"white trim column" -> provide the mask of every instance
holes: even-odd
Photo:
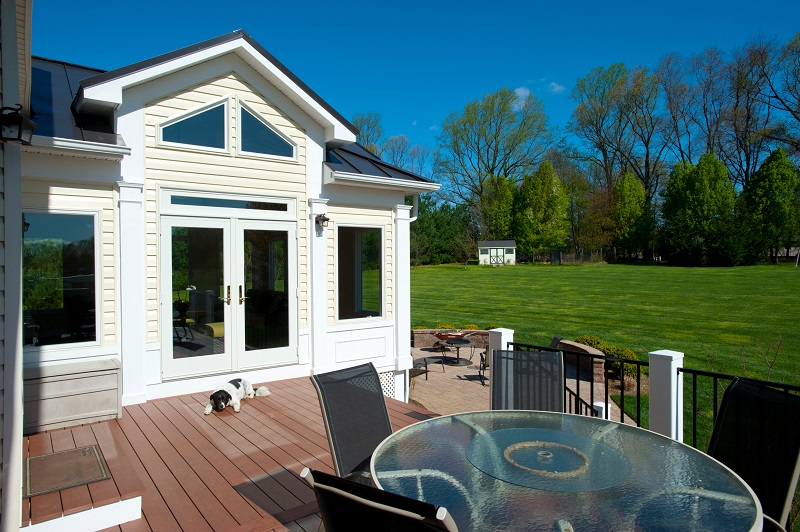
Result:
[[[119,264],[120,338],[122,371],[122,405],[142,403],[146,401],[145,371],[147,326],[146,321],[146,249],[145,226],[144,184],[121,181],[117,183],[119,191]]]
[[[410,292],[410,227],[412,206],[406,205],[395,205],[394,232],[394,276],[393,312],[395,321],[395,371],[405,371],[413,367],[413,358],[411,354],[411,330],[410,309],[411,305]]]
[[[668,350],[649,352],[650,390],[649,417],[651,430],[679,441],[683,441],[683,374],[677,371],[683,366],[684,353]]]
[[[317,227],[315,217],[327,213],[327,205],[328,199],[320,198],[312,198],[308,200],[309,206],[309,258],[309,305],[311,373],[315,374],[327,371],[333,367],[334,362],[326,351],[327,309],[327,244],[328,231],[334,231],[332,223],[327,227]]]

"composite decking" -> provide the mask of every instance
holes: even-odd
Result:
[[[308,377],[267,383],[273,395],[244,401],[240,413],[234,414],[231,409],[207,416],[203,414],[208,397],[202,393],[150,401],[144,404],[125,407],[122,418],[38,434],[26,438],[26,448],[31,456],[98,442],[111,471],[112,479],[23,500],[23,526],[100,506],[142,494],[142,518],[113,528],[120,531],[161,530],[268,530],[317,531],[320,522],[313,493],[298,475],[305,466],[332,473],[332,461],[317,395]],[[386,399],[394,430],[439,414],[392,399]]]

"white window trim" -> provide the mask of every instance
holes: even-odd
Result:
[[[338,324],[354,324],[366,322],[385,321],[387,317],[386,295],[387,289],[385,281],[386,277],[387,260],[387,256],[385,244],[385,226],[372,224],[346,223],[337,223],[336,228],[334,241],[335,255],[335,320]],[[380,281],[381,292],[380,311],[380,315],[360,318],[340,318],[339,270],[340,266],[339,245],[339,228],[377,229],[380,233],[381,264]]]
[[[162,187],[159,190],[159,214],[166,215],[199,216],[214,218],[229,218],[233,217],[245,219],[297,222],[297,198],[237,194],[209,191],[199,191],[195,189],[181,189]],[[182,196],[230,200],[278,203],[287,205],[286,211],[276,211],[252,209],[243,209],[186,205],[175,205],[171,203],[171,196]]]
[[[237,140],[237,155],[265,159],[293,162],[297,161],[298,148],[296,143],[267,121],[249,105],[237,96],[237,132],[236,136]],[[252,152],[243,150],[242,145],[243,138],[242,123],[242,111],[243,109],[250,113],[257,120],[289,144],[292,148],[293,155],[289,157]]]
[[[230,105],[231,95],[226,95],[224,97],[191,109],[179,115],[158,124],[157,139],[157,145],[165,147],[230,155]],[[166,127],[216,107],[220,105],[224,105],[224,122],[223,126],[225,146],[223,149],[199,145],[178,143],[163,140],[163,131]]]
[[[102,259],[101,255],[102,247],[100,225],[100,212],[96,211],[26,208],[22,208],[23,213],[40,214],[69,215],[92,216],[94,226],[94,255],[95,287],[95,341],[45,345],[41,346],[23,345],[23,358],[26,363],[36,361],[57,361],[93,356],[85,350],[88,348],[99,348],[102,344],[102,324],[103,320],[102,301]],[[95,356],[103,353],[94,353]]]

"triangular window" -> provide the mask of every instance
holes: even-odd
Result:
[[[295,158],[295,150],[294,145],[285,139],[268,126],[242,105],[241,110],[241,151],[245,152],[290,158]]]
[[[225,104],[223,103],[162,127],[162,141],[172,143],[207,147],[224,150],[226,147]]]

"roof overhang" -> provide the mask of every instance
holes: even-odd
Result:
[[[324,183],[329,184],[345,186],[353,186],[361,188],[369,188],[396,191],[406,194],[417,194],[439,190],[441,184],[430,182],[418,182],[387,177],[376,176],[354,173],[334,171],[324,165]]]
[[[125,89],[142,84],[233,52],[286,96],[325,130],[325,143],[339,145],[355,142],[357,129],[323,100],[245,32],[238,30],[233,33],[151,59],[83,80],[74,104],[75,110],[80,113],[108,115],[121,106]]]
[[[131,148],[120,143],[112,144],[54,137],[39,136],[33,135],[31,145],[22,147],[23,152],[37,153],[102,160],[119,161],[131,153]]]

